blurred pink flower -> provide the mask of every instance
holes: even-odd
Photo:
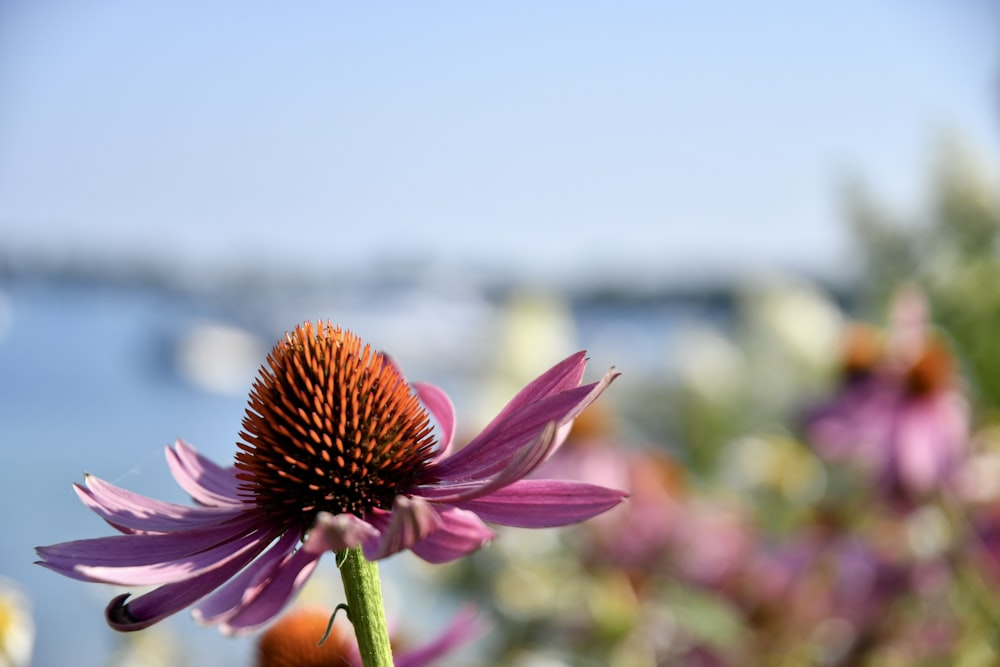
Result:
[[[922,297],[914,290],[903,290],[893,302],[890,330],[883,342],[871,328],[859,327],[849,329],[845,353],[845,379],[838,392],[828,401],[812,409],[807,416],[807,432],[820,454],[832,460],[850,461],[870,470],[877,476],[883,488],[906,495],[921,495],[949,482],[966,452],[969,435],[969,419],[967,401],[958,389],[953,358],[944,342],[927,329],[925,304]]]
[[[815,630],[833,622],[842,631],[826,639],[835,643],[821,649],[845,656],[856,650],[864,650],[871,638],[879,635],[886,612],[896,600],[910,589],[910,571],[906,564],[878,551],[858,537],[824,527],[815,527],[776,545],[761,545],[747,561],[726,591],[757,629],[756,636],[767,645],[773,643],[779,652],[784,641],[794,645],[814,637]],[[848,661],[834,664],[856,664]]]
[[[586,530],[593,541],[594,558],[603,564],[625,569],[636,584],[649,577],[667,574],[697,585],[708,586],[722,585],[727,575],[735,570],[753,544],[750,522],[744,507],[692,495],[686,490],[686,472],[670,456],[652,446],[623,453],[621,444],[608,432],[579,434],[574,430],[568,438],[567,445],[552,460],[545,472],[567,478],[625,489],[629,495],[629,502],[588,523]]]

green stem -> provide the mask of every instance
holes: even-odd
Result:
[[[384,610],[377,564],[369,561],[364,557],[361,547],[354,547],[338,554],[338,561],[344,588],[346,593],[349,618],[354,628],[363,667],[392,667],[393,663]]]

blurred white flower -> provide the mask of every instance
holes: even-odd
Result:
[[[0,667],[23,667],[31,663],[35,634],[35,628],[31,613],[29,601],[14,583],[0,578]]]
[[[474,409],[473,422],[483,424],[493,417],[499,409],[529,381],[538,375],[539,370],[550,367],[552,359],[559,358],[576,349],[577,331],[568,304],[556,295],[539,292],[514,293],[499,310],[495,336],[497,350],[493,356],[503,365],[493,368],[483,384],[482,395]]]
[[[738,397],[746,383],[747,362],[743,353],[735,344],[716,329],[709,326],[689,325],[679,331],[673,343],[674,357],[672,365],[681,386],[711,403],[726,403]]]
[[[752,327],[782,349],[796,361],[810,368],[821,368],[831,363],[839,348],[843,317],[838,307],[822,292],[811,285],[784,280],[774,280],[757,286],[748,297],[748,316]]]
[[[267,352],[267,346],[251,333],[232,326],[213,322],[203,322],[191,328],[178,342],[176,352],[176,362],[178,370],[182,377],[201,390],[221,394],[242,394],[250,384],[261,360]]]

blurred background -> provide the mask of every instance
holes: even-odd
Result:
[[[588,349],[593,380],[614,364],[622,373],[589,428],[625,451],[665,456],[670,506],[712,503],[711,518],[683,538],[726,552],[733,516],[756,512],[789,535],[800,529],[801,511],[830,503],[834,478],[794,427],[805,402],[834,392],[844,323],[858,317],[884,326],[891,296],[901,283],[919,284],[956,357],[977,426],[989,427],[1000,399],[1000,357],[992,348],[1000,323],[997,157],[1000,153],[1000,8],[987,0],[745,4],[672,2],[463,4],[230,3],[6,1],[0,5],[0,427],[1,576],[9,622],[1,640],[12,664],[29,637],[36,665],[250,664],[252,641],[222,638],[182,614],[145,634],[120,637],[105,626],[102,610],[114,590],[63,579],[32,564],[34,546],[105,533],[69,488],[87,472],[148,495],[182,502],[163,462],[163,447],[180,436],[220,463],[231,458],[251,379],[275,339],[305,319],[331,319],[392,354],[411,378],[440,383],[455,399],[463,432],[473,433],[523,384],[575,349]],[[383,568],[401,628],[423,637],[465,599],[489,609],[500,630],[462,654],[466,664],[559,665],[723,664],[728,651],[753,644],[751,616],[697,576],[667,587],[678,568],[640,568],[658,584],[641,586],[620,567],[580,567],[593,615],[538,633],[558,597],[523,598],[583,547],[581,535],[567,528],[546,536],[513,530],[485,552],[442,574],[398,555]],[[808,657],[753,664],[865,664],[853,648],[860,621],[830,614],[815,622]],[[761,461],[794,469],[777,494],[746,491],[781,477]],[[986,639],[960,655],[991,655]],[[719,496],[741,509],[714,514]],[[435,613],[412,614],[414,594]],[[513,564],[528,554],[535,570]]]

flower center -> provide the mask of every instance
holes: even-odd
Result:
[[[870,375],[881,359],[884,353],[882,341],[879,334],[874,328],[858,324],[854,324],[847,328],[843,347],[842,370],[847,379],[861,378]]]
[[[280,521],[307,529],[317,512],[350,513],[362,517],[373,508],[390,509],[395,496],[421,476],[431,457],[434,441],[428,415],[393,364],[350,332],[326,323],[304,323],[275,345],[253,384],[244,420],[235,464],[242,489],[252,496],[258,507]]]
[[[906,373],[905,380],[906,389],[913,396],[929,396],[945,389],[950,385],[954,374],[954,364],[950,352],[944,342],[935,338],[929,338],[919,356]]]
[[[257,644],[257,666],[262,667],[316,667],[348,664],[346,657],[351,654],[350,639],[342,624],[338,623],[330,627],[329,635],[323,643],[317,644],[318,640],[326,636],[330,613],[320,608],[312,607],[301,607],[285,614],[261,635]]]

